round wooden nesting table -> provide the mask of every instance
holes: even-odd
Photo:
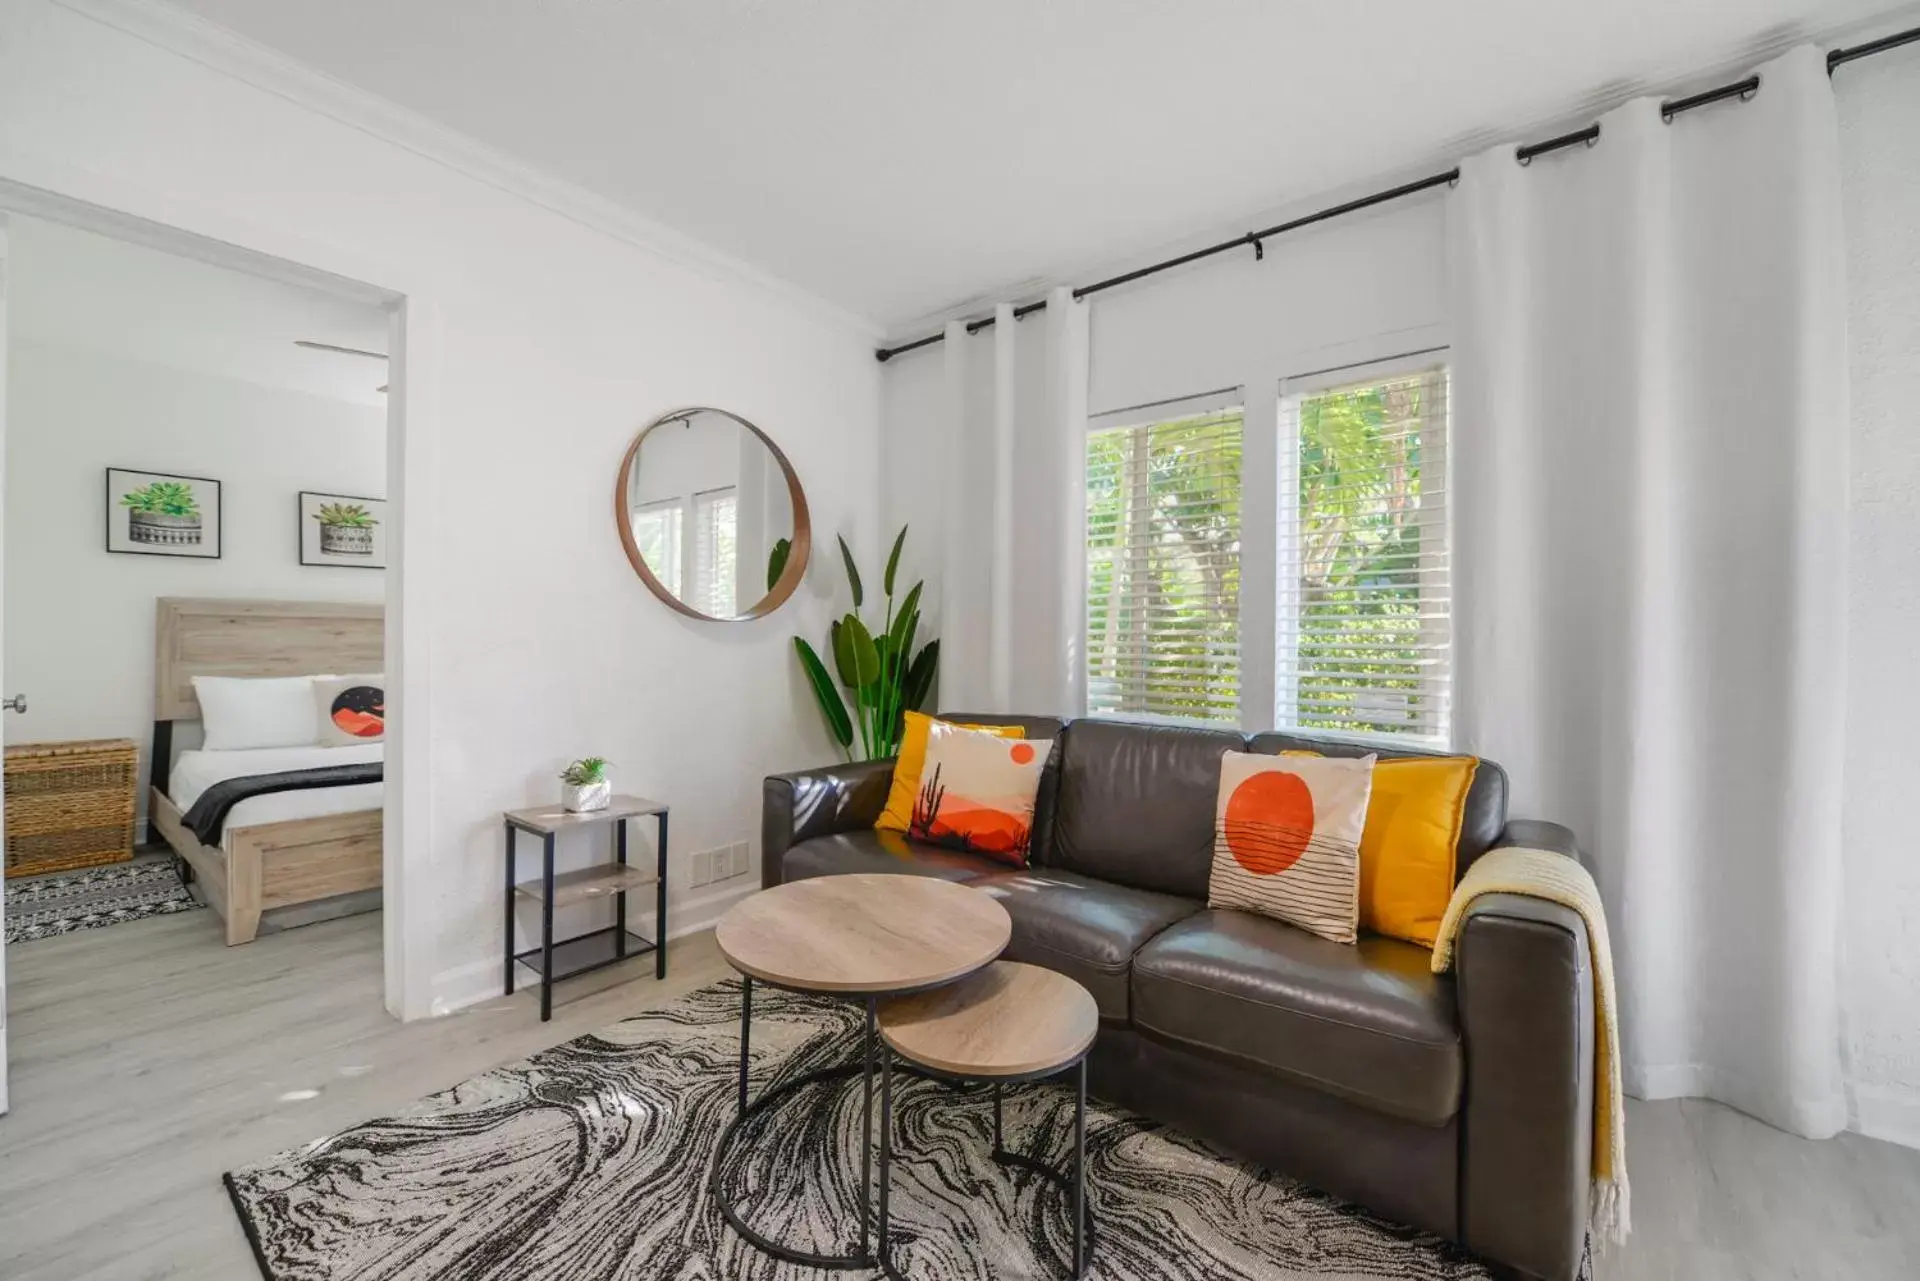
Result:
[[[743,976],[736,1116],[718,1139],[708,1189],[730,1226],[756,1248],[786,1262],[829,1269],[872,1268],[876,1262],[871,1250],[872,1126],[878,1006],[881,999],[925,992],[970,975],[995,961],[1011,938],[1011,920],[1002,904],[982,891],[926,877],[885,874],[853,874],[809,879],[766,889],[730,909],[716,926],[716,942],[725,960]],[[822,1082],[846,1080],[862,1076],[859,1244],[853,1252],[831,1255],[799,1249],[768,1237],[746,1223],[723,1184],[722,1166],[742,1125],[806,1088]],[[861,1061],[814,1071],[767,1089],[750,1103],[748,1097],[753,990],[757,982],[802,993],[860,1001],[866,1007]]]
[[[878,1264],[887,1277],[905,1281],[893,1263],[890,1248],[889,1188],[893,1151],[892,1098],[893,1054],[930,1076],[964,1082],[988,1082],[992,1085],[994,1161],[1034,1171],[1060,1187],[1069,1198],[1070,1277],[1083,1277],[1092,1246],[1092,1224],[1086,1201],[1085,1160],[1086,1058],[1099,1029],[1097,1003],[1081,984],[1057,972],[1019,962],[997,961],[967,978],[931,991],[885,1000],[878,1012],[879,1032],[891,1054],[883,1058],[882,1081]],[[1002,1086],[1039,1079],[1071,1070],[1076,1074],[1071,1173],[1031,1155],[1007,1150],[1003,1143]]]

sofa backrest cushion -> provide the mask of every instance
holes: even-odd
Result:
[[[1456,880],[1498,839],[1506,824],[1508,784],[1504,770],[1497,763],[1481,758],[1465,801],[1460,838],[1456,854]],[[1387,748],[1376,745],[1363,745],[1334,739],[1274,731],[1253,735],[1248,751],[1276,754],[1288,751],[1312,751],[1332,756],[1356,756],[1372,753],[1382,758],[1447,756],[1459,753]]]
[[[1084,719],[1071,722],[1055,742],[1059,779],[1049,865],[1129,886],[1204,900],[1208,891],[1222,753],[1245,750],[1245,738],[1237,732]]]

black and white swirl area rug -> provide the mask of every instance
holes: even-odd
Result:
[[[227,1186],[268,1281],[652,1281],[808,1281],[834,1274],[777,1262],[747,1245],[724,1223],[706,1188],[715,1143],[736,1110],[739,984],[730,981],[455,1086],[406,1109],[226,1175]],[[1097,1240],[1089,1276],[1106,1281],[1248,1281],[1293,1278],[1484,1279],[1486,1269],[1449,1243],[1380,1220],[1202,1146],[1150,1121],[1096,1104],[1089,1108],[1088,1169]],[[1058,1278],[1068,1222],[1057,1186],[991,1162],[991,1105],[986,1092],[896,1076],[895,1264],[916,1281]],[[847,1208],[858,1203],[859,1086],[810,1086],[742,1129],[723,1174],[736,1202],[760,1231],[799,1247],[837,1253],[858,1240]],[[765,989],[755,991],[752,1091],[858,1055],[859,1008]],[[1043,1083],[1007,1093],[1007,1143],[1060,1163],[1071,1143],[1071,1094]]]

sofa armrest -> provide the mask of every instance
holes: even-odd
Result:
[[[1584,865],[1589,865],[1572,830],[1561,824],[1543,820],[1514,819],[1508,821],[1499,837],[1490,848],[1522,847],[1548,850],[1562,854]]]
[[[768,776],[763,784],[762,859],[762,885],[767,888],[782,882],[782,857],[791,846],[811,838],[871,827],[885,809],[895,761],[893,757]]]
[[[1585,925],[1579,914],[1557,903],[1516,894],[1487,894],[1476,899],[1465,914],[1455,952],[1456,992],[1466,1063],[1461,1149],[1461,1239],[1469,1248],[1548,1281],[1570,1281],[1579,1275],[1585,1243],[1590,1183],[1595,1045],[1592,962]],[[1501,843],[1571,851],[1572,834],[1555,824],[1510,824]]]

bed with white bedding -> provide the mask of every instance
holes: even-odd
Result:
[[[167,791],[177,809],[185,815],[208,788],[224,780],[347,764],[382,762],[384,743],[341,747],[293,747],[228,750],[186,750],[177,757],[171,769]],[[244,799],[227,812],[226,830],[382,809],[384,784],[372,783],[351,786],[278,792]]]
[[[229,946],[253,940],[264,912],[330,900],[373,899],[382,882],[384,785],[356,777],[378,774],[384,728],[383,609],[377,604],[161,598],[156,605],[156,705],[149,810],[150,824],[192,870],[195,891],[222,917]],[[180,720],[201,722],[204,744],[174,756],[173,725]],[[296,781],[298,772],[334,769],[356,779],[349,786]],[[223,816],[202,825],[204,843],[185,818],[203,796],[210,815],[231,801]]]

